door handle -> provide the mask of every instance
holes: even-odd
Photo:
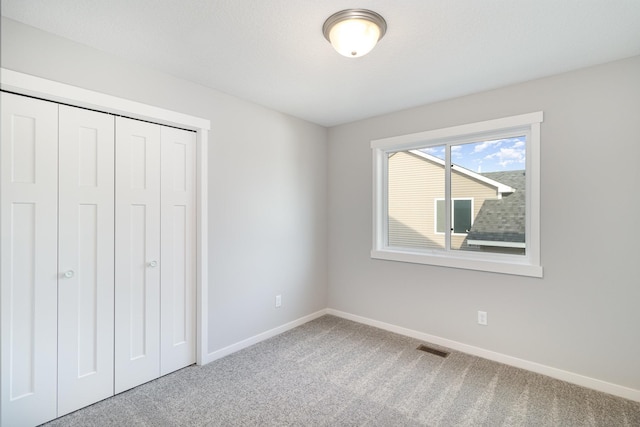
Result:
[[[73,270],[69,270],[67,271],[63,274],[65,278],[73,278],[75,273],[74,272]]]
[[[157,267],[158,264],[157,261],[154,260],[148,263],[149,268],[150,267],[153,268]]]

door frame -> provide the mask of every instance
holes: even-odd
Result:
[[[133,118],[194,131],[196,132],[196,251],[196,364],[201,365],[207,362],[208,346],[208,206],[207,189],[208,185],[208,134],[211,128],[209,120],[133,101],[11,70],[0,67],[0,90],[70,105]]]

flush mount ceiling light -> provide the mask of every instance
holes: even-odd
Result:
[[[385,34],[387,27],[386,22],[382,16],[372,11],[364,9],[348,9],[336,13],[330,16],[325,22],[323,26],[323,32],[324,36],[333,46],[337,52],[346,57],[359,57],[368,53],[374,48],[376,44]]]

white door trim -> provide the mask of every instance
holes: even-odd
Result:
[[[52,101],[148,121],[195,131],[197,136],[197,200],[197,319],[196,323],[197,335],[196,343],[197,364],[205,364],[208,350],[208,285],[208,270],[207,266],[208,248],[208,206],[207,202],[208,152],[208,133],[210,129],[210,121],[205,119],[93,91],[6,69],[0,67],[0,90],[41,98]]]

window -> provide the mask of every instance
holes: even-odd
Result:
[[[467,234],[471,228],[473,219],[472,212],[472,207],[473,199],[452,199],[451,217],[452,231],[455,234]],[[445,218],[446,212],[444,199],[436,199],[436,233],[444,233],[446,224]]]
[[[382,259],[541,277],[539,238],[539,146],[542,112],[528,114],[372,141],[374,164],[374,217],[372,257]]]

